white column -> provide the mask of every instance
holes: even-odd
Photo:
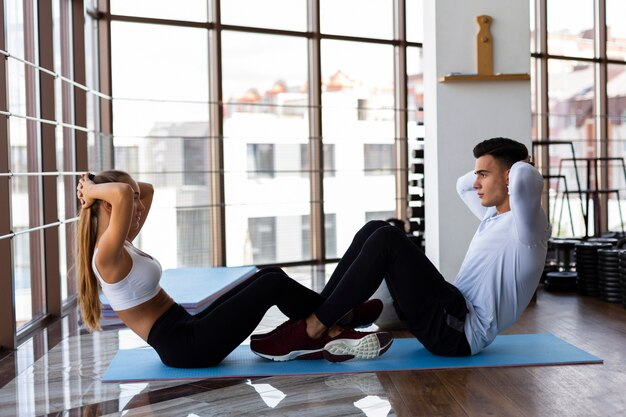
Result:
[[[524,143],[530,148],[531,127],[530,81],[493,81],[440,83],[439,78],[451,72],[476,73],[476,35],[479,28],[475,18],[480,15],[492,16],[491,32],[494,42],[494,73],[530,73],[530,57],[529,2],[510,0],[424,0],[424,103],[425,145],[426,253],[448,281],[453,281],[463,260],[466,250],[479,222],[456,195],[455,184],[458,177],[474,168],[473,147],[477,142],[496,136],[508,137]]]

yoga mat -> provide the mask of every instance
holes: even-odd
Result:
[[[163,271],[160,286],[177,302],[193,315],[203,310],[220,296],[252,275],[258,270],[255,266],[243,266],[241,267],[219,267],[197,268],[183,268],[167,269]],[[112,310],[104,294],[100,294],[100,300],[102,304],[102,317],[117,317],[116,313]]]
[[[412,338],[395,339],[391,348],[383,356],[369,360],[356,360],[339,363],[331,363],[324,360],[296,360],[285,362],[273,362],[256,356],[247,345],[240,346],[227,357],[220,365],[210,368],[186,369],[171,368],[163,365],[155,351],[151,348],[119,350],[102,378],[106,382],[135,382],[140,381],[273,376],[282,375],[305,375],[339,373],[350,373],[409,370],[542,365],[583,364],[602,363],[602,360],[550,334],[526,334],[522,335],[499,335],[492,344],[482,352],[474,356],[453,358],[436,356],[428,353],[417,340]]]

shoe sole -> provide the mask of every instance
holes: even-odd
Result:
[[[288,361],[296,359],[323,359],[323,348],[318,350],[306,350],[292,351],[285,355],[271,355],[258,352],[252,350],[252,352],[261,357],[270,360],[279,362]]]
[[[339,339],[331,341],[325,345],[323,355],[325,359],[331,362],[341,362],[354,359],[371,359],[379,356],[386,352],[390,347],[394,339],[391,339],[382,347],[377,334],[371,334],[359,339]]]

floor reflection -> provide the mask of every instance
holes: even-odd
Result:
[[[201,416],[277,415],[336,416],[364,415],[374,417],[394,415],[383,388],[375,374],[357,374],[339,378],[332,376],[300,377],[275,377],[244,381],[228,386],[204,390],[196,393],[165,400],[155,391],[139,394],[124,407],[115,412],[101,415],[114,416],[168,416],[172,415]]]
[[[270,414],[314,416],[347,415],[385,416],[394,414],[384,390],[375,374],[347,374],[324,376],[287,376],[251,379],[239,379],[167,381],[132,383],[102,383],[101,378],[118,349],[141,348],[147,344],[127,328],[118,328],[91,334],[78,334],[76,325],[70,326],[66,317],[57,327],[62,330],[51,336],[46,332],[25,342],[14,354],[6,358],[2,370],[9,381],[0,390],[0,417],[29,416],[147,416],[265,415]],[[307,266],[287,268],[287,272],[301,283],[320,291],[333,268]],[[268,331],[283,322],[286,317],[275,308],[271,308],[254,333]]]

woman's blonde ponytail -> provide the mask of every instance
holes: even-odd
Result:
[[[82,318],[89,331],[101,330],[99,320],[100,322],[101,307],[99,297],[99,284],[92,269],[91,264],[97,236],[97,208],[99,205],[97,202],[94,206],[81,209],[78,224],[77,249],[78,253],[77,256],[78,270],[77,279],[78,301],[80,306]]]
[[[101,306],[99,297],[100,285],[92,269],[91,264],[98,234],[98,215],[101,204],[98,200],[88,208],[81,208],[78,222],[77,241],[77,279],[78,297],[82,318],[89,331],[101,330],[100,324]],[[114,182],[121,182],[130,177],[127,172],[116,170],[108,170],[95,175],[89,173],[89,177],[95,184]]]

